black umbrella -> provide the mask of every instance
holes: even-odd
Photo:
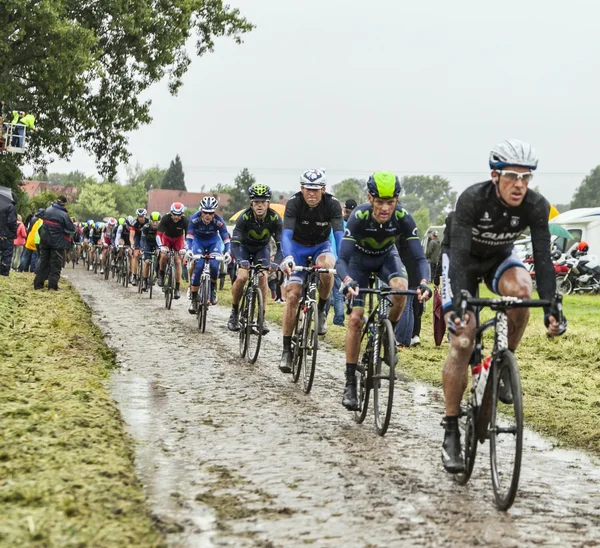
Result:
[[[13,193],[11,189],[9,188],[0,186],[0,207],[3,207],[12,203],[14,203]]]

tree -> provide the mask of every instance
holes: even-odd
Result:
[[[39,114],[38,131],[31,134],[28,156],[34,161],[42,162],[48,152],[63,158],[71,155],[76,144],[96,156],[99,172],[113,180],[119,163],[128,159],[126,134],[151,121],[149,113],[150,102],[141,98],[148,87],[168,76],[170,93],[176,94],[191,61],[185,47],[193,36],[196,40],[196,55],[213,52],[215,37],[230,36],[239,44],[243,34],[254,28],[238,11],[218,0],[96,0],[92,2],[77,0],[3,0],[0,4],[0,18],[4,37],[0,44],[0,95],[10,108]]]
[[[233,185],[225,185],[221,183],[216,185],[210,192],[216,194],[221,193],[230,194],[228,205],[221,208],[221,214],[226,220],[239,210],[247,207],[249,202],[248,193],[248,188],[256,182],[256,178],[251,174],[246,167],[235,177]]]
[[[45,209],[55,202],[59,195],[60,194],[47,190],[36,195],[30,198],[27,204],[28,213],[35,213],[38,209],[43,208]]]
[[[117,208],[115,196],[115,190],[117,185],[109,183],[103,183],[101,184],[88,184],[80,191],[78,202],[72,206],[73,213],[80,219],[91,219],[98,220],[107,217],[111,217],[117,214]]]
[[[348,178],[332,186],[332,194],[343,204],[348,199],[354,199],[359,204],[366,201],[366,181],[362,179]]]
[[[163,180],[162,184],[160,188],[186,191],[185,178],[180,157],[177,155],[174,161],[172,160]]]
[[[424,234],[429,226],[431,226],[430,215],[429,210],[425,207],[421,207],[412,214],[416,224],[420,237]]]
[[[450,211],[455,205],[457,193],[453,191],[448,180],[438,175],[432,176],[417,175],[415,176],[406,176],[401,179],[402,186],[406,195],[413,195],[417,197],[421,200],[421,206],[428,208],[429,212],[429,218],[437,223],[442,224],[448,211]],[[405,197],[402,201],[406,201]]]
[[[142,184],[146,190],[156,189],[160,189],[165,178],[167,170],[156,166],[144,170],[139,163],[134,167],[127,166],[127,185],[134,186],[138,184]]]
[[[114,196],[116,205],[114,214],[124,217],[131,215],[131,216],[135,216],[135,210],[141,207],[145,207],[148,201],[148,194],[143,184],[139,184],[132,186],[126,186],[116,184],[118,185],[114,185]]]
[[[571,209],[579,208],[596,207],[600,206],[600,166],[596,166],[590,173],[576,190],[570,205]]]

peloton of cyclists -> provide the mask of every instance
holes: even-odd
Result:
[[[527,188],[539,163],[533,148],[527,143],[517,140],[507,140],[494,147],[489,155],[490,180],[470,186],[459,196],[452,222],[449,246],[449,262],[445,259],[442,293],[445,316],[450,332],[450,348],[442,372],[446,416],[443,422],[445,433],[442,449],[443,466],[449,474],[464,472],[464,457],[462,453],[458,423],[461,399],[468,383],[467,368],[474,341],[476,323],[473,312],[468,311],[462,327],[458,314],[457,303],[453,302],[452,295],[458,297],[463,289],[475,295],[481,277],[490,290],[499,295],[528,299],[532,296],[532,281],[527,269],[514,250],[513,243],[526,228],[530,227],[538,292],[541,299],[554,300],[556,288],[555,274],[551,258],[550,234],[548,224],[550,206],[546,199],[536,192]],[[515,352],[529,320],[529,308],[515,308],[508,311],[509,321],[508,348]],[[566,328],[566,320],[561,326],[552,315],[550,309],[545,309],[544,321],[550,337],[560,335]],[[505,403],[513,402],[509,383],[501,383],[499,397]]]
[[[248,190],[251,205],[239,215],[233,233],[231,251],[238,267],[236,279],[232,286],[232,309],[227,328],[232,331],[239,331],[239,305],[248,276],[248,269],[251,264],[260,265],[267,267],[271,265],[270,248],[270,241],[272,237],[276,244],[275,262],[280,263],[283,257],[281,249],[282,220],[278,213],[270,207],[271,189],[266,185],[259,183],[254,183]],[[267,276],[264,272],[260,272],[259,284],[263,297],[263,303],[267,303]],[[267,334],[269,329],[263,320],[263,334]]]
[[[218,206],[218,200],[212,196],[205,196],[201,201],[198,212],[194,213],[190,218],[188,226],[185,246],[188,261],[191,262],[196,254],[208,254],[219,253],[224,250],[224,262],[228,264],[231,260],[230,247],[230,238],[223,218],[215,213]],[[204,265],[204,259],[199,259],[194,262],[194,269],[190,281],[191,302],[188,310],[192,315],[197,312],[200,279]],[[219,261],[211,258],[210,263],[211,293],[209,302],[213,305],[217,305],[217,290],[216,286],[219,273]]]
[[[338,200],[332,195],[326,192],[326,176],[322,170],[313,169],[303,173],[300,179],[301,190],[292,196],[286,205],[283,223],[282,248],[285,258],[281,266],[284,273],[288,276],[287,297],[283,313],[283,350],[279,368],[283,373],[291,373],[292,358],[291,341],[298,305],[302,292],[302,285],[305,273],[292,271],[295,265],[305,266],[308,256],[312,256],[315,264],[322,268],[334,269],[335,259],[329,238],[332,230],[339,250],[344,231],[342,209]],[[327,333],[326,312],[326,305],[334,282],[332,274],[321,274],[319,286],[318,314],[319,336]]]
[[[432,294],[427,285],[428,273],[428,264],[418,237],[417,228],[413,217],[398,204],[401,187],[400,181],[395,174],[387,172],[375,172],[369,179],[367,185],[368,203],[356,207],[348,219],[336,266],[337,275],[342,281],[341,290],[347,299],[354,298],[354,305],[350,316],[345,343],[346,363],[346,384],[341,404],[349,410],[358,410],[356,370],[359,354],[364,312],[364,300],[357,289],[367,287],[371,273],[375,273],[380,280],[394,289],[408,290],[408,281],[405,267],[400,259],[395,242],[397,236],[403,236],[419,274],[420,282],[417,294],[421,302],[429,298]],[[389,318],[394,329],[406,304],[406,295],[393,295]]]

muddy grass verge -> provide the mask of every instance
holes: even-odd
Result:
[[[33,291],[31,275],[11,273],[10,278],[0,277],[0,516],[0,545],[13,546],[162,546],[165,540],[149,513],[142,488],[134,473],[132,441],[125,434],[121,417],[108,392],[105,381],[115,364],[114,354],[104,345],[102,334],[92,323],[89,309],[69,284],[63,280],[60,292]]]
[[[567,335],[554,339],[548,339],[545,334],[542,309],[532,309],[529,325],[516,354],[520,370],[524,396],[524,414],[527,425],[538,432],[555,437],[558,445],[584,449],[600,457],[600,296],[566,296],[564,303],[564,310],[569,323]],[[433,343],[432,307],[429,302],[422,321],[421,346],[401,350],[399,357],[399,368],[414,378],[441,387],[441,369],[449,347],[444,342],[439,348]],[[343,350],[346,329],[332,325],[332,310],[329,316],[329,331],[323,340],[335,348]],[[265,313],[267,320],[281,325],[283,305],[275,304],[270,299]],[[227,286],[219,294],[220,305],[231,306],[231,291]],[[481,291],[482,297],[492,297],[491,293],[482,286]],[[491,354],[492,340],[490,336],[486,345],[487,354]],[[483,313],[484,320],[491,316]],[[340,363],[340,370],[344,369],[344,363]]]

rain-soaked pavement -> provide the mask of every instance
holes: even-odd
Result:
[[[440,456],[442,399],[439,390],[418,383],[398,382],[392,422],[384,439],[375,434],[370,415],[363,425],[356,425],[340,403],[345,359],[340,351],[324,350],[320,353],[315,385],[309,397],[277,369],[282,334],[275,326],[264,341],[258,363],[252,367],[238,358],[237,337],[226,329],[227,309],[212,307],[206,334],[199,334],[194,317],[187,313],[188,299],[173,302],[173,310],[165,311],[161,293],[153,300],[78,269],[64,272],[94,310],[94,319],[106,334],[108,344],[116,350],[122,367],[112,378],[112,393],[137,444],[136,466],[154,514],[167,526],[171,546],[353,546],[549,545],[600,546],[600,463],[582,453],[552,449],[552,444],[529,432],[526,437],[520,489],[513,507],[507,514],[494,508],[486,444],[478,453],[474,474],[467,487],[459,487],[442,470]]]

